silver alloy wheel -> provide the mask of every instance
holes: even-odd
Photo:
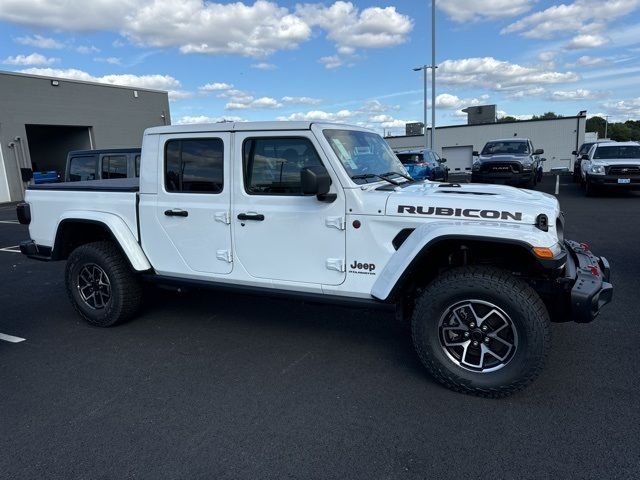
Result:
[[[509,363],[517,350],[518,338],[514,323],[506,313],[496,305],[482,300],[464,300],[449,306],[441,317],[438,326],[440,344],[447,357],[460,367],[474,372],[485,373],[497,371]]]
[[[105,271],[98,265],[92,263],[83,265],[79,272],[77,282],[77,288],[80,296],[86,305],[93,309],[98,310],[105,308],[111,298],[111,288],[110,281]]]

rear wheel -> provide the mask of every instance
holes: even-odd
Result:
[[[465,267],[449,271],[437,279],[425,289],[418,299],[412,320],[412,334],[414,346],[423,364],[435,379],[452,390],[488,397],[503,397],[522,389],[536,378],[543,368],[550,346],[550,321],[546,308],[537,294],[529,285],[505,271],[489,267]]]
[[[67,293],[76,311],[90,324],[103,327],[111,326],[122,322],[132,317],[138,310],[141,302],[142,292],[141,286],[127,260],[116,245],[107,241],[102,241],[83,245],[74,250],[69,257],[66,266],[65,277]]]

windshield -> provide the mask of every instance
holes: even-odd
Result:
[[[386,176],[392,172],[398,172],[398,177],[408,174],[405,168],[386,142],[378,135],[374,133],[350,130],[326,129],[323,132],[332,149],[351,178],[358,184],[381,181],[379,176]]]
[[[640,146],[634,146],[629,145],[625,146],[605,146],[597,148],[594,155],[593,159],[640,159]]]
[[[519,141],[496,141],[492,142],[488,142],[484,147],[480,155],[490,155],[501,154],[520,155],[529,154],[529,151],[527,142]]]

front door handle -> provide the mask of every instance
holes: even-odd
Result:
[[[251,214],[241,213],[236,217],[240,220],[244,221],[248,220],[255,221],[262,221],[265,219],[264,215],[260,214]]]
[[[167,216],[187,217],[188,217],[188,211],[175,209],[173,210],[167,210],[163,213]]]

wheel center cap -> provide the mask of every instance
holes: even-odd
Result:
[[[484,335],[483,334],[480,330],[475,330],[471,332],[471,336],[472,340],[479,341],[481,341],[482,340]]]

